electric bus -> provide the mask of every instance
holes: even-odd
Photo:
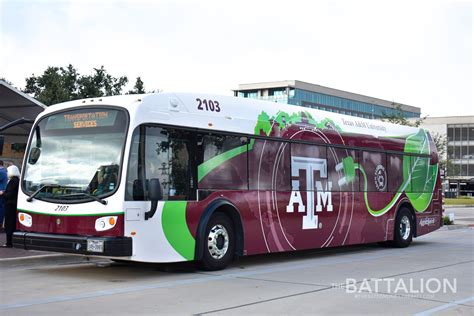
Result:
[[[426,130],[302,107],[250,99],[194,93],[160,93],[154,94],[116,96],[73,101],[51,106],[38,116],[33,126],[24,159],[18,200],[17,227],[12,244],[17,248],[102,257],[118,260],[148,262],[196,261],[202,269],[215,270],[224,268],[237,256],[380,242],[399,247],[407,247],[414,238],[438,229],[442,224],[442,194],[437,152],[432,138]]]

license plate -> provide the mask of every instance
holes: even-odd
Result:
[[[90,252],[103,252],[104,250],[104,241],[102,240],[87,240],[87,251]]]

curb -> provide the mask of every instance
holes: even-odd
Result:
[[[444,204],[445,208],[445,209],[458,208],[474,208],[474,205],[470,204],[472,205],[448,205]]]
[[[22,257],[12,258],[8,258],[0,259],[0,268],[21,267],[43,264],[48,264],[52,263],[57,264],[66,264],[83,263],[96,262],[97,260],[85,256],[79,255],[52,254],[45,254],[43,255],[38,255]]]
[[[442,225],[444,226],[440,228],[439,231],[452,230],[465,229],[474,228],[474,225],[472,224],[466,225],[468,224],[454,224],[450,225]]]

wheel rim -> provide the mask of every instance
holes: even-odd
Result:
[[[227,252],[229,245],[229,236],[227,231],[224,226],[218,224],[212,227],[209,233],[208,238],[208,251],[212,258],[217,260],[223,258]]]
[[[400,228],[399,226],[400,231],[400,235],[403,240],[407,240],[409,238],[411,230],[411,225],[410,220],[407,216],[403,216],[400,222]]]

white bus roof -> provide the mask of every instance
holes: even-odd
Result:
[[[48,107],[38,118],[53,112],[79,106],[118,106],[129,110],[131,122],[130,127],[134,127],[144,123],[159,123],[169,125],[184,126],[203,129],[249,134],[254,134],[257,124],[265,120],[271,121],[274,125],[277,119],[281,124],[290,124],[299,118],[305,121],[309,120],[318,127],[322,128],[328,123],[343,133],[350,133],[370,135],[378,137],[402,137],[419,132],[419,128],[394,124],[375,120],[361,118],[299,106],[245,98],[197,93],[153,93],[155,94],[125,95],[78,100],[62,103]]]

